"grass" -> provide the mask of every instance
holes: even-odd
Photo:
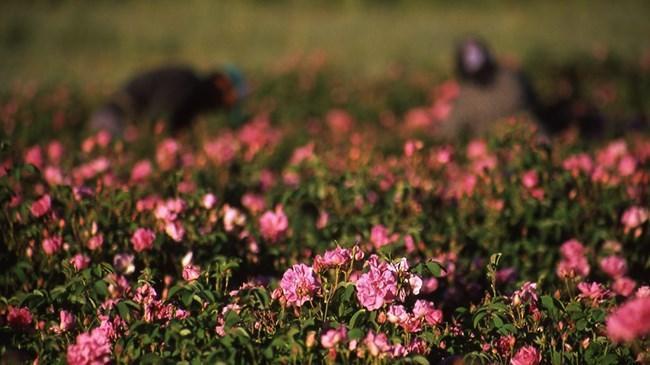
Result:
[[[650,23],[646,20],[650,11],[650,2],[626,0],[617,2],[591,1],[497,2],[432,3],[420,1],[374,2],[339,1],[311,3],[288,1],[226,1],[186,0],[182,2],[163,0],[159,1],[68,1],[34,2],[3,1],[0,9],[0,87],[5,88],[14,81],[68,82],[113,86],[140,68],[167,62],[187,62],[205,69],[224,63],[233,63],[254,74],[261,74],[297,55],[323,52],[332,67],[350,76],[374,78],[397,63],[413,67],[448,71],[452,44],[463,34],[478,33],[490,40],[500,53],[514,56],[526,62],[542,57],[560,61],[603,45],[624,58],[633,59],[650,47]]]

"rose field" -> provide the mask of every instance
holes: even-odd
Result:
[[[446,75],[397,67],[375,81],[351,81],[335,73],[318,54],[297,59],[252,80],[253,92],[240,115],[207,115],[187,132],[173,136],[161,121],[132,125],[121,139],[85,128],[89,113],[108,92],[100,88],[19,82],[0,95],[0,241],[0,362],[40,364],[202,363],[355,364],[619,364],[650,363],[650,136],[645,132],[608,131],[604,138],[585,139],[574,129],[549,139],[540,137],[536,123],[524,117],[503,119],[483,137],[443,139],[434,133],[451,109],[459,86]],[[623,120],[650,101],[650,69],[647,57],[630,64],[589,56],[577,67],[592,76],[583,78],[584,97],[597,105],[608,120]],[[558,93],[556,67],[540,65],[533,73],[536,83],[549,99]],[[629,79],[637,80],[641,91],[632,92]]]

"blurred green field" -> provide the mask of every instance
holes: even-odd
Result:
[[[363,2],[355,1],[304,2],[292,1],[253,1],[163,0],[159,1],[3,1],[0,5],[0,88],[8,88],[15,80],[26,81],[78,83],[113,86],[138,69],[167,62],[187,62],[204,69],[224,63],[233,63],[256,75],[272,70],[295,56],[320,52],[325,55],[331,67],[345,75],[362,78],[374,78],[381,75],[394,64],[444,72],[449,70],[452,44],[464,34],[477,33],[489,39],[501,54],[511,55],[525,63],[546,60],[558,62],[595,49],[608,49],[623,59],[635,60],[650,47],[650,2],[629,0],[613,2],[597,1],[446,2],[396,1]]]

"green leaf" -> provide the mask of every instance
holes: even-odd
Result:
[[[108,291],[107,287],[106,282],[102,280],[99,280],[94,283],[94,289],[97,294],[102,297],[107,297],[108,295]]]
[[[349,322],[349,328],[353,329],[354,328],[359,317],[360,316],[367,311],[364,309],[359,309],[351,318]]]
[[[120,316],[123,320],[128,321],[130,318],[130,313],[129,309],[126,304],[127,303],[121,302],[120,301],[117,305],[117,309]]]
[[[412,358],[413,363],[424,365],[428,365],[430,364],[428,360],[424,357],[420,355],[417,355]]]
[[[183,329],[179,331],[179,334],[184,337],[190,335],[192,333],[190,329],[184,328]]]
[[[436,261],[430,261],[425,263],[426,267],[431,274],[435,277],[441,277],[442,273],[446,271],[442,265],[442,264]]]

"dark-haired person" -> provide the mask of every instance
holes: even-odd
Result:
[[[458,44],[455,55],[455,71],[459,86],[459,95],[455,101],[449,118],[441,124],[440,129],[441,134],[448,137],[470,136],[485,133],[494,123],[503,118],[524,113],[529,114],[536,110],[536,102],[534,93],[522,73],[516,70],[505,67],[499,64],[485,43],[477,38],[469,38]]]
[[[116,136],[122,136],[127,122],[143,118],[161,118],[165,119],[171,131],[175,133],[191,125],[195,118],[201,113],[218,110],[228,110],[233,108],[240,102],[247,92],[245,83],[239,71],[232,67],[205,75],[199,75],[188,66],[166,66],[141,73],[135,76],[111,96],[109,100],[92,115],[90,125],[94,130],[105,130]]]

